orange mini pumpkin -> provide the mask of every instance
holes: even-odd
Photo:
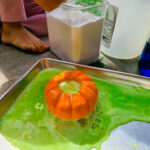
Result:
[[[96,85],[88,75],[79,71],[64,71],[58,75],[54,76],[45,87],[45,95],[46,103],[50,112],[54,115],[60,118],[67,120],[75,119],[79,119],[83,118],[93,111],[95,107],[97,102],[98,92]]]

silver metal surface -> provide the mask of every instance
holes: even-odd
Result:
[[[84,72],[95,77],[106,80],[130,85],[135,86],[139,86],[145,88],[150,89],[150,78],[143,77],[136,75],[114,71],[92,67],[70,63],[62,61],[45,58],[40,60],[33,65],[23,76],[23,77],[18,80],[9,90],[4,93],[0,99],[0,117],[9,109],[19,95],[34,78],[38,73],[47,68],[54,68],[68,70],[79,70]],[[111,134],[110,138],[102,144],[102,146],[101,150],[150,150],[150,123],[132,122],[131,123],[121,126],[114,130]],[[1,144],[0,147],[1,149]]]

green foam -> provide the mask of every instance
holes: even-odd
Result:
[[[44,93],[44,87],[53,76],[63,71],[54,69],[53,69],[46,69],[38,74],[35,78],[19,97],[12,107],[0,118],[0,133],[14,146],[22,150],[90,150],[93,148],[99,149],[103,141],[109,137],[111,131],[120,125],[125,124],[133,120],[137,121],[150,122],[150,91],[139,87],[134,87],[126,85],[116,83],[93,78],[93,80],[96,84],[98,88],[99,92],[98,102],[96,108],[93,113],[88,116],[84,119],[77,121],[67,121],[59,119],[51,115],[47,108],[45,104]]]

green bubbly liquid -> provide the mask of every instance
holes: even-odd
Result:
[[[111,131],[116,128],[120,125],[125,124],[131,121],[137,121],[150,122],[150,90],[145,89],[116,83],[98,79],[92,77],[97,86],[99,91],[98,102],[96,107],[94,111],[90,115],[83,119],[79,120],[65,121],[53,116],[48,110],[47,106],[45,105],[44,92],[44,87],[53,76],[59,74],[63,70],[50,69],[46,69],[38,74],[35,78],[22,93],[17,99],[13,105],[0,119],[0,133],[14,146],[22,150],[90,150],[93,148],[99,150],[102,143],[104,141],[109,137]]]

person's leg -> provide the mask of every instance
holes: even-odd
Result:
[[[34,34],[34,35],[39,36],[47,35],[48,33],[47,29],[47,25],[45,11],[38,5],[34,2],[32,1],[34,0],[24,0],[25,6],[25,11],[28,19],[27,20],[23,22],[24,27],[26,28]]]
[[[24,4],[23,0],[0,0],[0,9],[1,21],[4,22],[22,22],[26,20],[27,20],[27,18],[24,9],[25,11]]]
[[[2,32],[1,39],[3,43],[7,44],[11,44],[23,50],[29,50],[41,52],[46,50],[47,48],[48,50],[48,46],[45,44],[43,42],[28,31],[25,29],[21,23],[22,22],[27,20],[26,13],[25,15],[25,10],[23,0],[0,0],[0,12],[2,24]]]
[[[46,18],[45,14],[40,14],[36,15],[29,17],[27,21],[23,22],[24,27],[34,34],[34,35],[39,36],[43,36],[48,35],[47,26]]]

